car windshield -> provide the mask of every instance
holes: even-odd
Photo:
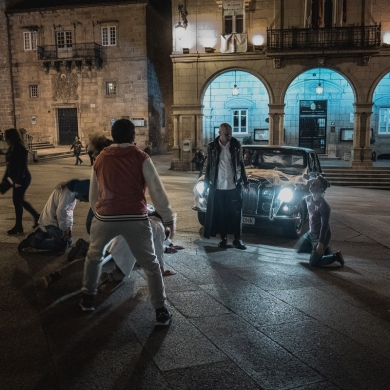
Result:
[[[301,173],[305,170],[307,163],[304,151],[297,150],[275,149],[259,149],[243,148],[243,153],[244,163],[247,168],[268,169],[277,169],[283,171],[299,172]]]

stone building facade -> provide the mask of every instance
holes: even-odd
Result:
[[[390,13],[386,0],[275,0],[271,1],[249,0],[189,0],[183,5],[181,0],[173,0],[172,8],[173,51],[172,55],[174,92],[173,111],[174,141],[172,169],[191,169],[191,159],[196,148],[205,147],[220,119],[234,122],[242,112],[253,118],[244,132],[235,132],[235,136],[242,140],[249,136],[256,144],[255,127],[267,127],[266,143],[273,145],[280,144],[312,147],[322,154],[340,158],[350,153],[350,165],[355,168],[372,166],[371,156],[374,147],[378,154],[390,153],[390,103],[389,99],[390,85],[387,81],[390,70]],[[267,98],[267,105],[256,105],[259,97],[253,98],[253,89],[246,88],[244,94],[226,98],[226,84],[231,90],[235,76],[240,75],[242,82],[245,73],[259,81]],[[258,117],[264,115],[266,120],[258,124]],[[310,124],[305,130],[304,123]]]
[[[8,31],[0,26],[9,37],[13,77],[15,124],[16,128],[25,128],[34,141],[48,141],[56,145],[70,145],[77,134],[85,145],[88,135],[100,131],[109,136],[112,123],[119,118],[130,118],[136,126],[136,142],[142,149],[150,141],[157,150],[164,150],[164,140],[172,138],[171,112],[172,98],[172,65],[169,58],[171,47],[170,15],[164,17],[148,0],[128,1],[59,1],[49,2],[41,0],[33,2],[24,2],[6,7],[6,17],[9,21]],[[3,34],[1,34],[0,46],[4,44]],[[4,70],[6,76],[9,68]],[[7,127],[3,121],[2,127]]]
[[[11,80],[11,74],[12,68],[10,67],[8,39],[8,21],[5,12],[6,5],[4,0],[0,0],[0,76],[0,94],[2,102],[0,106],[0,114],[1,124],[0,130],[2,131],[7,128],[15,126],[14,119],[13,94]]]

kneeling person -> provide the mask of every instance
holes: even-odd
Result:
[[[65,252],[72,242],[73,211],[76,205],[77,200],[88,202],[89,180],[81,180],[73,179],[66,183],[57,187],[50,196],[38,220],[39,228],[20,243],[18,249],[25,252],[37,252],[42,251]]]
[[[311,194],[304,197],[307,204],[309,219],[309,231],[303,235],[297,243],[295,247],[298,253],[311,253],[310,258],[310,264],[315,267],[319,267],[331,264],[337,261],[342,267],[344,264],[344,260],[340,251],[332,254],[326,254],[329,250],[329,245],[331,237],[331,231],[329,221],[331,209],[329,205],[326,201],[323,196],[330,184],[323,176],[318,176],[310,186],[310,190]]]

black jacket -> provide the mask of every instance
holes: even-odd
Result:
[[[220,150],[219,143],[219,136],[209,144],[205,163],[206,167],[205,172],[205,187],[209,189],[204,230],[204,237],[208,238],[212,235],[214,235],[213,231],[214,209],[214,199],[218,175],[218,170]],[[245,186],[249,184],[246,174],[242,154],[241,144],[237,139],[233,137],[230,142],[230,146],[229,150],[231,154],[232,162],[232,166],[234,178],[233,177],[236,188],[241,188],[242,184]]]
[[[24,179],[30,176],[28,171],[27,164],[28,152],[24,145],[16,143],[8,149],[6,155],[6,159],[7,167],[5,173],[3,177],[3,182],[8,177],[12,179],[13,183],[19,184],[23,184]]]

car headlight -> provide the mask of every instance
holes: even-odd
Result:
[[[293,191],[289,188],[282,188],[280,192],[279,191],[278,199],[283,202],[290,202],[293,198]]]
[[[195,188],[199,195],[203,196],[204,195],[204,191],[205,187],[204,181],[200,181],[196,183]]]

